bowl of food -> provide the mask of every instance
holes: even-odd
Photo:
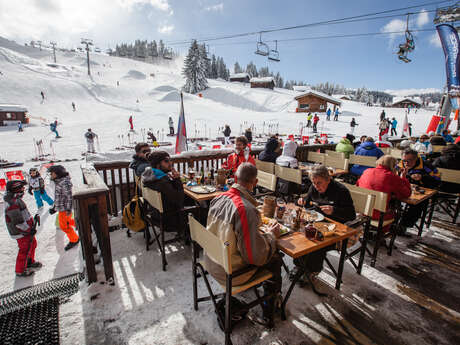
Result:
[[[312,210],[304,210],[302,217],[306,222],[318,222],[324,220],[324,215],[316,211]]]
[[[315,227],[317,231],[321,232],[322,236],[325,238],[331,236],[335,233],[336,229],[336,224],[324,222],[315,222],[313,226]]]

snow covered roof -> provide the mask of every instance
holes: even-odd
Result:
[[[305,92],[310,89],[310,87],[305,85],[299,86],[301,85],[294,85],[293,88],[294,91],[303,92]]]
[[[313,95],[317,97],[321,98],[327,101],[328,102],[341,106],[341,104],[342,102],[338,99],[330,96],[326,94],[319,91],[313,90],[311,89],[306,92],[295,97],[296,100],[308,95]]]
[[[244,78],[249,78],[249,74],[247,73],[237,73],[235,74],[230,74],[230,79],[239,78],[237,79]]]
[[[393,105],[399,103],[403,101],[413,102],[418,104],[421,105],[422,103],[422,101],[418,98],[420,97],[415,97],[411,98],[407,97],[394,97],[393,100]]]
[[[265,77],[261,78],[251,78],[250,81],[252,83],[265,83],[274,82],[274,78],[272,77]]]
[[[28,111],[27,108],[21,105],[5,104],[0,104],[0,111],[7,112],[5,111],[18,112],[26,112]]]

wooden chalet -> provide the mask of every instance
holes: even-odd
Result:
[[[249,83],[250,79],[250,77],[248,73],[237,73],[235,74],[231,74],[229,78],[229,81],[232,82],[240,82]]]
[[[251,78],[250,80],[251,88],[263,88],[274,89],[275,85],[273,77],[265,77],[261,78]]]
[[[26,124],[30,121],[27,115],[28,109],[21,105],[0,104],[0,126],[15,125],[19,122]]]
[[[340,100],[318,91],[312,90],[308,90],[308,91],[295,97],[298,102],[298,106],[295,112],[326,112],[329,103],[334,105],[333,112],[337,106],[341,106],[341,102]]]
[[[404,98],[400,99],[396,99],[392,105],[393,108],[407,108],[409,107],[414,108],[419,108],[423,105],[421,103],[413,99],[409,98]]]

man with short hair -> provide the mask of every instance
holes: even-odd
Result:
[[[431,188],[431,189],[439,187],[440,183],[440,175],[437,169],[420,157],[417,151],[409,148],[403,151],[401,160],[398,167],[400,171],[406,171],[407,177],[410,183],[418,185],[422,187]],[[406,212],[403,215],[400,223],[404,228],[413,227],[421,215],[423,211],[427,206],[428,200],[426,200],[416,205],[410,205]],[[400,232],[405,233],[405,229]]]
[[[180,173],[173,168],[171,159],[168,153],[164,151],[153,151],[148,157],[148,162],[151,168],[146,168],[141,177],[143,186],[161,193],[164,213],[169,213],[164,222],[164,230],[170,232],[179,232],[182,236],[185,228],[185,223],[184,216],[181,211],[184,206],[184,194],[183,185],[180,177]],[[156,216],[159,218],[159,214]]]
[[[250,150],[248,146],[248,139],[244,136],[240,136],[235,139],[235,152],[231,154],[227,157],[227,161],[223,165],[224,169],[230,170],[232,176],[234,175],[238,167],[243,163],[248,162],[255,165],[255,161],[253,157],[250,153]]]
[[[232,286],[240,285],[249,281],[259,269],[268,269],[273,275],[270,284],[264,284],[265,294],[280,293],[282,281],[281,274],[281,259],[277,253],[276,240],[279,236],[279,225],[274,221],[269,224],[267,230],[262,233],[259,229],[262,223],[260,214],[257,209],[258,203],[251,194],[257,183],[257,168],[249,163],[241,163],[236,172],[238,183],[233,185],[231,189],[212,200],[207,221],[207,230],[213,233],[230,246],[232,271],[235,272],[252,265],[253,269],[232,279]],[[208,272],[219,282],[225,285],[226,279],[225,269],[205,254],[205,261]],[[263,308],[263,323],[269,327],[273,327],[273,315],[275,298],[271,298]]]
[[[129,168],[133,169],[136,175],[136,176],[140,177],[144,171],[146,167],[150,166],[150,164],[147,160],[148,153],[149,155],[151,151],[149,144],[142,142],[135,145],[135,152],[136,154],[132,157],[133,159],[130,164]]]

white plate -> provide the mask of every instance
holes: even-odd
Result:
[[[207,194],[214,193],[216,190],[216,188],[212,186],[209,186],[197,185],[195,186],[187,186],[186,188],[195,193],[202,194]]]
[[[316,211],[312,210],[305,210],[305,213],[308,214],[312,215],[316,215],[316,219],[313,221],[316,222],[323,221],[324,219],[324,215]]]

